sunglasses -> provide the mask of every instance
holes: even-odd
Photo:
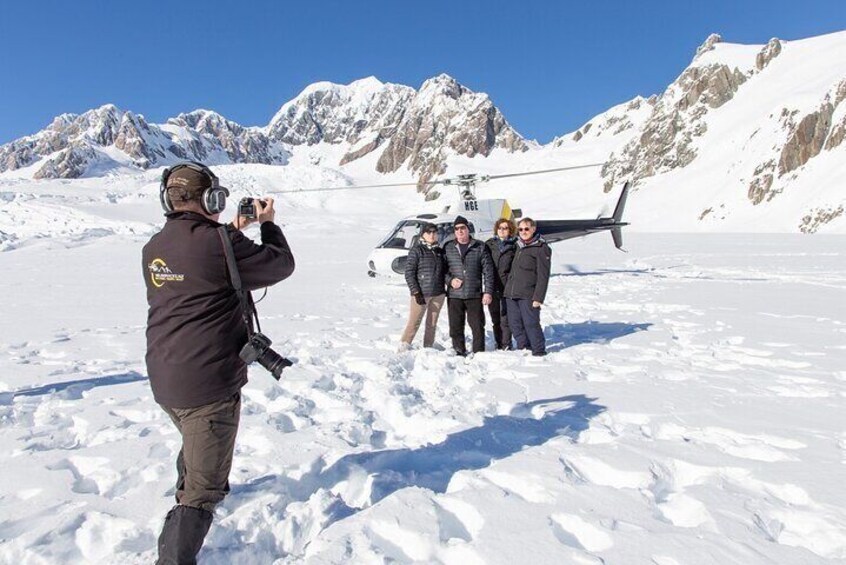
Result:
[[[528,232],[532,230],[532,228],[528,227],[521,227],[517,229],[520,232]]]
[[[501,231],[505,230],[506,231],[510,231],[510,228],[507,226],[502,225],[504,226],[499,226],[497,229],[497,231]]]
[[[454,226],[454,231],[464,231],[468,229],[467,226],[456,226],[455,228]]]
[[[430,229],[428,230],[424,230],[423,233],[426,234],[437,234],[439,230],[435,229]]]

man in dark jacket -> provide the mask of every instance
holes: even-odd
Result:
[[[400,349],[405,350],[409,348],[425,316],[425,325],[423,345],[427,348],[433,347],[438,318],[445,299],[445,285],[444,280],[445,262],[443,249],[438,245],[438,228],[434,224],[428,223],[423,226],[420,241],[409,251],[405,268],[405,278],[411,294],[409,320],[401,338]]]
[[[494,290],[494,264],[487,246],[482,242],[470,236],[468,220],[459,215],[454,222],[455,239],[447,243],[444,248],[447,265],[445,280],[448,288],[448,309],[450,334],[456,355],[467,355],[464,335],[465,318],[472,331],[472,349],[473,353],[485,351],[484,330],[485,320],[483,306],[491,303]]]
[[[488,308],[492,320],[494,337],[497,349],[510,351],[512,342],[512,333],[508,322],[506,301],[503,296],[504,288],[504,283],[510,270],[516,246],[515,228],[513,221],[506,218],[499,218],[494,227],[495,235],[486,242],[495,266],[495,281],[493,298]]]
[[[247,368],[238,353],[247,341],[247,329],[242,304],[231,283],[218,221],[228,193],[211,170],[198,163],[183,163],[165,171],[159,193],[167,218],[164,227],[143,247],[143,263],[149,308],[148,313],[146,362],[153,395],[180,432],[183,444],[177,459],[176,505],[168,513],[158,542],[159,564],[194,563],[210,525],[214,508],[229,491],[228,481],[240,413],[240,390],[247,381]],[[245,292],[275,284],[291,275],[295,262],[281,229],[274,224],[273,198],[255,202],[257,217],[252,220],[239,216],[226,228]],[[255,244],[239,231],[255,222],[260,223],[262,245]]]
[[[536,231],[536,223],[530,218],[524,218],[519,222],[517,247],[505,285],[504,295],[507,300],[507,307],[509,322],[518,349],[531,349],[533,355],[542,356],[546,354],[545,338],[540,323],[540,311],[547,291],[551,265],[551,248]]]

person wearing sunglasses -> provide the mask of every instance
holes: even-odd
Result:
[[[494,275],[495,279],[493,299],[488,308],[492,321],[494,338],[498,350],[510,350],[512,346],[512,334],[508,323],[507,310],[507,304],[503,296],[505,282],[507,278],[514,255],[516,246],[516,227],[513,221],[506,218],[499,218],[496,222],[494,228],[495,235],[486,242],[495,266]]]
[[[454,222],[455,239],[446,243],[444,249],[447,265],[445,279],[448,289],[448,310],[450,335],[455,353],[460,356],[467,356],[465,340],[465,321],[471,327],[473,353],[481,352],[485,350],[484,314],[483,305],[491,304],[494,291],[494,264],[488,248],[482,241],[472,238],[467,219],[459,215]]]
[[[522,218],[518,225],[518,236],[516,249],[505,286],[504,295],[507,301],[507,311],[509,324],[514,336],[518,349],[531,349],[533,355],[538,356],[546,355],[545,339],[540,322],[540,313],[547,291],[551,267],[551,250],[549,246],[537,232],[536,222],[530,218]]]
[[[424,318],[425,324],[423,343],[424,348],[433,347],[438,317],[446,297],[444,276],[446,266],[443,249],[438,245],[438,228],[434,224],[428,223],[423,226],[420,240],[410,251],[407,258],[405,270],[405,278],[411,294],[409,319],[401,338],[400,351],[408,350]]]

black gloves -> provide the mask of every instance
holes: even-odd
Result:
[[[415,300],[418,305],[425,305],[426,303],[425,299],[422,293],[416,293],[412,296],[414,296]]]

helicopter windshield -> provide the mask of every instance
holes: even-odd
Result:
[[[408,250],[419,241],[421,228],[426,222],[418,220],[403,220],[394,229],[385,239],[379,247],[391,249],[403,249]],[[452,222],[444,222],[436,224],[438,228],[438,242],[442,245],[448,241],[454,239],[454,232]],[[469,227],[471,235],[475,235],[475,226],[469,221]]]
[[[396,249],[410,249],[419,239],[422,222],[414,220],[401,221],[387,238],[383,242],[380,246],[381,248]]]

